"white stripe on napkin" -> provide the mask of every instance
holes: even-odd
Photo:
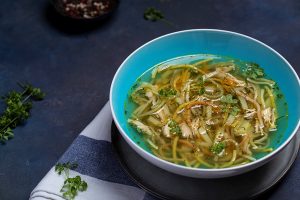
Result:
[[[87,191],[83,192],[79,192],[76,199],[87,200],[141,200],[145,197],[145,192],[140,189],[136,187],[115,183],[100,180],[89,176],[83,175],[70,169],[70,177],[74,177],[78,175],[85,181],[88,183],[88,187]],[[54,170],[53,167],[36,187],[31,194],[30,200],[41,200],[50,199],[59,200],[63,200],[61,192],[59,192],[63,184],[64,180],[64,176],[62,175],[59,176]]]
[[[103,140],[111,142],[111,132],[110,134],[112,120],[112,116],[110,107],[109,102],[107,102],[100,112],[97,115],[87,127],[82,131],[80,135],[83,135],[90,138],[97,140]]]

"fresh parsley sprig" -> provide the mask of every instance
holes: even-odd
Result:
[[[164,16],[161,11],[158,10],[152,7],[148,8],[144,11],[144,19],[147,19],[145,20],[156,22],[156,21],[164,19]]]
[[[157,8],[149,7],[151,8],[147,8],[144,12],[144,16],[143,14],[145,20],[154,22],[158,21],[162,21],[171,26],[175,26],[170,21],[166,20],[162,12],[156,9]]]
[[[5,129],[1,132],[0,137],[0,141],[2,142],[3,141],[7,141],[8,139],[13,137],[14,135],[12,129],[8,127],[8,128]]]
[[[73,170],[77,168],[78,166],[78,164],[76,163],[72,163],[69,162],[65,163],[57,163],[55,167],[55,171],[60,175],[61,175],[63,171],[65,173],[68,178],[69,175],[69,170],[71,169]]]
[[[55,167],[55,170],[60,176],[63,172],[65,176],[65,180],[63,185],[60,191],[61,192],[63,193],[63,197],[68,200],[72,200],[77,196],[78,192],[78,191],[82,192],[87,190],[88,184],[83,180],[82,180],[80,176],[73,177],[69,177],[69,170],[72,169],[74,170],[75,169],[79,166],[78,165],[77,163],[73,163],[68,162],[64,163],[57,163]]]
[[[0,141],[1,143],[5,143],[6,141],[14,136],[13,129],[17,126],[22,123],[27,119],[28,119],[30,115],[30,111],[32,107],[32,101],[35,100],[41,100],[44,98],[45,94],[38,88],[34,88],[32,85],[28,84],[22,85],[24,84],[18,84],[22,87],[23,91],[21,92],[13,91],[9,92],[6,96],[2,97],[6,105],[6,108],[0,117]]]
[[[86,191],[88,186],[86,182],[82,180],[80,176],[77,176],[73,178],[67,178],[64,182],[64,184],[61,190],[59,191],[63,193],[63,196],[65,199],[72,200],[77,196],[79,190],[81,192]]]
[[[38,88],[34,88],[31,84],[25,84],[25,85],[21,83],[18,83],[19,86],[25,90],[23,91],[22,95],[27,95],[35,100],[40,100],[44,99],[45,95],[45,93],[40,90],[42,89]]]

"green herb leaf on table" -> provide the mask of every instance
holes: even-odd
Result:
[[[40,88],[35,88],[30,84],[28,84],[24,85],[19,83],[19,86],[23,88],[24,90],[24,94],[29,95],[31,97],[35,100],[41,100],[45,97],[45,93],[40,90]]]
[[[162,12],[156,9],[157,8],[149,7],[151,8],[147,8],[144,12],[144,16],[143,14],[145,20],[154,22],[158,21],[162,21],[169,25],[174,27],[174,24],[167,20],[165,18]]]
[[[7,128],[1,132],[0,137],[0,141],[6,141],[14,136],[12,129],[8,127],[9,128]]]
[[[153,21],[153,22],[164,19],[164,16],[161,11],[158,10],[152,7],[148,8],[144,11],[144,19],[149,21]]]
[[[41,100],[44,98],[45,94],[38,88],[34,88],[32,85],[28,84],[25,85],[19,84],[23,89],[23,91],[21,92],[13,91],[9,92],[6,96],[2,97],[3,100],[6,105],[6,108],[0,117],[0,141],[1,143],[5,143],[6,141],[14,136],[13,131],[14,128],[25,121],[25,120],[29,118],[30,114],[30,110],[32,107],[32,100]]]

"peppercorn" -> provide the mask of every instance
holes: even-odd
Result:
[[[65,14],[73,18],[84,18],[88,19],[92,18],[108,13],[114,5],[113,5],[112,1],[108,0],[62,0],[63,12],[64,10]]]

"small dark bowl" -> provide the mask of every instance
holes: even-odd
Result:
[[[107,12],[102,13],[94,17],[88,18],[83,17],[79,16],[72,16],[65,12],[63,5],[63,0],[50,0],[56,11],[64,17],[68,18],[69,19],[84,22],[94,22],[101,21],[111,16],[117,8],[119,4],[119,0],[105,0],[110,2],[110,6]]]

